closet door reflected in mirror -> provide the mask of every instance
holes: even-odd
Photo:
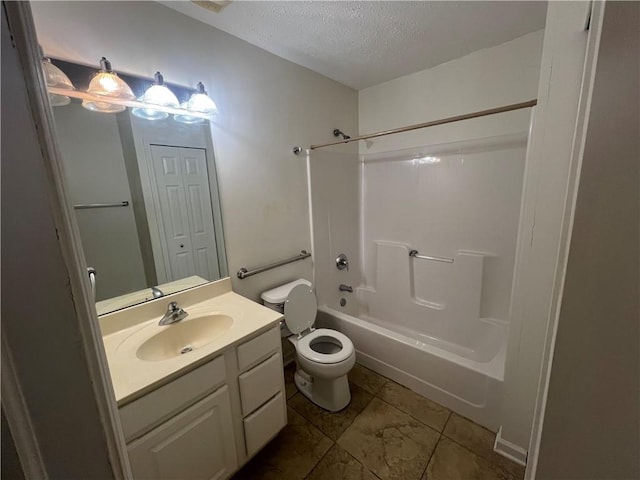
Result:
[[[157,187],[159,206],[157,219],[161,227],[166,277],[168,282],[195,275],[205,278],[220,278],[216,252],[213,216],[210,199],[205,150],[200,149],[153,145],[151,149],[155,181]]]
[[[74,205],[87,264],[96,269],[96,304],[99,315],[227,276],[227,271],[217,178],[209,123],[190,125],[177,123],[171,117],[156,122],[134,117],[127,111],[117,114],[97,113],[86,110],[74,101],[70,105],[54,108],[58,143],[61,150],[70,199]]]

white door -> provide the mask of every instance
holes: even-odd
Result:
[[[228,389],[225,385],[214,393],[144,436],[128,445],[128,449],[133,475],[136,480],[153,479],[170,479],[207,480],[228,478],[237,467],[237,463],[230,402]]]
[[[157,189],[159,204],[156,208],[160,233],[164,236],[163,241],[167,281],[173,281],[194,275],[198,275],[208,280],[213,280],[220,277],[215,237],[205,150],[199,149],[151,145],[152,162]]]

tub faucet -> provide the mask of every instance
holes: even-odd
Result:
[[[187,317],[188,313],[182,308],[178,306],[177,302],[170,302],[168,305],[167,311],[158,324],[161,326],[172,324],[180,321]]]
[[[353,292],[353,290],[352,286],[343,284],[340,284],[339,287],[339,291],[344,292]]]

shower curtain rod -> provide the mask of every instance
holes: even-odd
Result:
[[[432,121],[369,134],[362,135],[334,142],[324,144],[312,145],[308,148],[312,150],[325,147],[337,145],[394,134],[450,123],[502,113],[520,109],[534,107],[537,103],[537,98],[529,101],[504,106],[446,118]],[[295,146],[294,153],[298,153],[302,150]]]

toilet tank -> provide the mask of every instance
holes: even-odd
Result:
[[[303,279],[299,279],[293,281],[266,291],[261,294],[261,298],[263,302],[264,306],[284,314],[284,303],[292,289],[298,285],[306,285],[310,287],[313,285],[307,280]]]

